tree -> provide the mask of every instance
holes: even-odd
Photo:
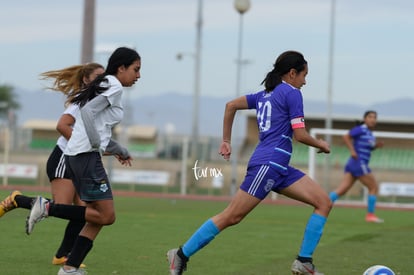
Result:
[[[9,115],[10,111],[19,109],[20,108],[20,104],[18,103],[16,94],[14,93],[14,89],[12,86],[6,85],[0,85],[0,118],[7,118]]]

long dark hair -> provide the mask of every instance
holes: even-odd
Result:
[[[375,114],[377,117],[377,111],[373,110],[368,110],[364,112],[363,119],[362,121],[357,120],[356,123],[357,125],[361,125],[365,123],[365,119],[368,115],[373,114]]]
[[[265,91],[268,92],[273,91],[277,85],[279,85],[282,81],[282,76],[289,72],[292,68],[299,72],[303,71],[307,62],[304,58],[303,54],[299,52],[295,51],[287,51],[279,55],[275,62],[273,66],[273,70],[267,73],[265,79],[260,84],[265,86]]]
[[[141,59],[140,55],[133,49],[125,47],[120,47],[113,52],[110,57],[104,74],[98,76],[97,78],[84,88],[80,94],[72,99],[71,103],[78,104],[82,107],[90,100],[108,89],[109,89],[109,85],[102,85],[102,83],[109,83],[105,76],[110,75],[116,75],[119,67],[123,66],[127,68],[136,61]]]

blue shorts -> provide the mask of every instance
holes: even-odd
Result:
[[[345,174],[346,173],[350,173],[352,176],[357,178],[358,177],[371,173],[371,169],[369,168],[368,163],[365,162],[351,157],[348,161],[344,169]]]
[[[111,187],[99,153],[97,152],[89,152],[87,153],[83,153],[73,156],[65,156],[66,164],[76,190],[79,195],[81,200],[88,202],[103,200],[112,200],[113,198]]]
[[[257,198],[263,200],[267,196],[270,191],[279,192],[283,189],[291,185],[297,181],[305,175],[303,172],[293,167],[289,166],[286,175],[283,175],[268,165],[263,165],[259,166],[250,167],[247,169],[247,173],[243,182],[240,187],[240,189]]]

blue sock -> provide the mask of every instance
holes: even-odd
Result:
[[[304,257],[311,258],[316,247],[322,235],[323,229],[326,222],[327,218],[317,214],[313,213],[310,217],[306,226],[303,239],[299,254],[300,257]]]
[[[189,258],[191,256],[210,242],[220,231],[211,219],[209,219],[202,225],[199,228],[182,247],[183,254],[187,257]]]
[[[376,199],[377,199],[376,195],[368,195],[368,208],[367,206],[368,213],[374,213],[375,211]]]
[[[334,202],[339,198],[338,194],[333,191],[329,193],[329,196],[332,202]]]

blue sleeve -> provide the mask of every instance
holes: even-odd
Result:
[[[303,104],[303,99],[302,94],[299,90],[295,89],[287,93],[287,102],[289,110],[289,118],[292,119],[302,117],[304,117]]]
[[[349,132],[349,135],[354,138],[355,137],[360,136],[363,132],[362,127],[358,126],[353,127]]]
[[[257,105],[258,98],[261,94],[263,92],[258,92],[260,93],[250,94],[246,95],[246,99],[248,104],[248,109],[256,109],[256,105]]]

